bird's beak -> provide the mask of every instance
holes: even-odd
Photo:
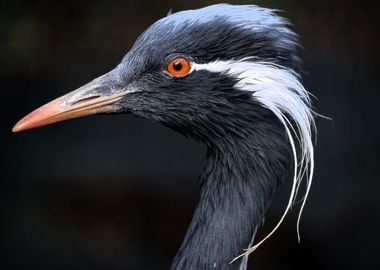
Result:
[[[13,127],[12,132],[18,132],[65,120],[94,114],[115,112],[119,110],[119,106],[117,106],[117,102],[130,92],[119,90],[113,86],[112,76],[108,73],[81,87],[40,107],[24,117]]]

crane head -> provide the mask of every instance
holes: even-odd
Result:
[[[277,229],[295,199],[303,175],[308,171],[306,197],[310,187],[313,171],[313,155],[312,132],[314,123],[309,94],[301,84],[298,72],[300,61],[296,53],[298,45],[297,36],[289,28],[289,23],[271,10],[251,5],[238,5],[219,4],[195,10],[178,12],[161,19],[148,28],[137,40],[131,49],[113,70],[74,91],[52,101],[34,111],[19,121],[12,130],[17,132],[72,118],[95,114],[128,113],[159,122],[189,136],[207,143],[239,137],[245,131],[247,126],[253,125],[253,130],[263,137],[269,134],[260,134],[260,123],[277,122],[282,131],[288,138],[294,159],[294,179],[289,203],[282,218],[274,230]]]
[[[251,5],[247,6],[238,6],[222,4],[200,9],[174,13],[158,21],[148,28],[137,40],[135,44],[115,69],[72,92],[41,107],[25,117],[13,128],[15,132],[37,127],[68,119],[99,113],[131,113],[138,116],[155,120],[179,130],[199,131],[201,126],[222,121],[226,118],[246,109],[257,110],[257,114],[266,113],[261,108],[267,106],[260,101],[260,95],[252,99],[255,92],[259,93],[266,88],[278,87],[278,91],[293,94],[286,88],[294,88],[294,97],[307,107],[307,96],[300,88],[296,72],[300,61],[296,54],[297,36],[287,28],[288,24],[286,20],[277,16],[270,10]],[[198,135],[203,138],[210,130]]]

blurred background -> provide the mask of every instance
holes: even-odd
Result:
[[[13,124],[36,107],[81,85],[113,68],[121,59],[144,29],[169,12],[201,7],[218,2],[205,0],[169,1],[41,1],[1,0],[0,5],[0,153],[1,185],[0,192],[1,236],[0,269],[168,269],[190,221],[197,194],[196,180],[204,160],[205,148],[159,125],[126,115],[114,116],[95,116],[66,122],[19,134],[10,133]],[[316,97],[314,104],[318,112],[334,120],[317,119],[318,139],[316,150],[316,173],[314,183],[301,224],[302,243],[298,245],[296,235],[296,210],[291,214],[278,232],[250,257],[251,269],[380,269],[379,160],[379,89],[378,84],[379,8],[378,1],[321,0],[317,1],[291,0],[225,1],[232,3],[249,3],[284,10],[283,15],[292,21],[304,48],[300,53],[304,63],[304,84]],[[287,188],[273,205],[261,234],[269,231],[285,207]]]

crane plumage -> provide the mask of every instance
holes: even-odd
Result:
[[[246,269],[248,255],[273,234],[280,225],[296,199],[302,180],[306,178],[306,186],[297,225],[310,189],[314,166],[312,137],[314,125],[310,96],[301,83],[299,72],[300,60],[297,55],[298,42],[297,35],[289,29],[289,23],[272,10],[251,5],[238,5],[220,4],[199,9],[173,13],[156,22],[141,35],[119,65],[113,70],[78,89],[41,107],[24,118],[14,128],[15,132],[71,118],[100,113],[130,113],[136,116],[156,121],[196,140],[203,142],[207,147],[207,160],[200,178],[200,198],[186,236],[173,262],[171,269]],[[263,239],[254,244],[255,233],[264,220],[264,216],[277,189],[289,178],[293,181],[288,203],[280,220],[273,230]]]

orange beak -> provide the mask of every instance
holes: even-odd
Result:
[[[13,132],[18,132],[46,125],[65,120],[94,114],[115,112],[119,110],[119,108],[115,103],[123,98],[128,92],[126,91],[122,92],[112,91],[110,87],[107,85],[109,74],[106,74],[102,76],[76,90],[54,100],[44,105],[22,118],[12,129]]]

